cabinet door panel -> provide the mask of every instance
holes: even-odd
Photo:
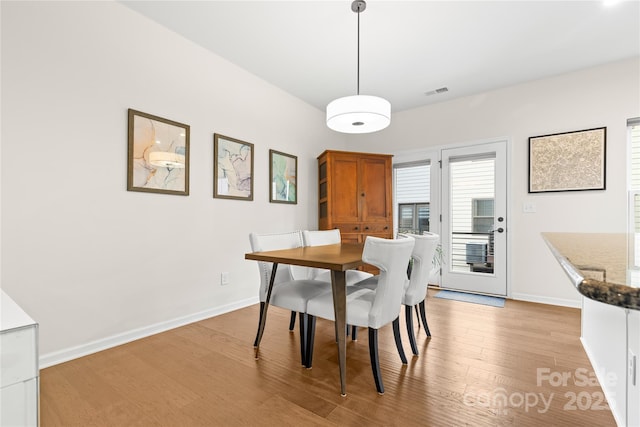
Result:
[[[358,210],[358,201],[359,197],[357,185],[358,164],[356,159],[352,157],[336,157],[332,163],[332,192],[331,194],[332,200],[333,222],[354,222],[359,221]]]
[[[36,326],[32,325],[3,332],[0,336],[0,348],[2,352],[0,359],[0,385],[3,387],[30,379],[38,375],[37,361],[36,334]]]
[[[9,426],[34,427],[38,426],[38,378],[32,378],[31,380],[17,383],[7,387],[0,389],[0,425],[5,426]]]
[[[378,221],[382,222],[387,221],[391,218],[391,194],[387,190],[389,187],[391,178],[389,161],[385,159],[373,158],[364,158],[361,162],[361,193],[364,194],[362,206],[362,221]]]

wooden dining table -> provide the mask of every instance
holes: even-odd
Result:
[[[363,265],[362,256],[364,244],[346,243],[329,245],[301,247],[289,249],[249,253],[245,253],[245,259],[274,263],[265,302],[261,315],[255,351],[256,359],[258,356],[259,344],[263,333],[276,270],[279,263],[309,267],[327,269],[331,271],[331,280],[336,328],[341,392],[342,397],[346,395],[346,271]]]

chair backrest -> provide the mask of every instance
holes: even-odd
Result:
[[[303,241],[306,246],[315,246],[335,244],[341,243],[341,235],[339,229],[331,229],[329,230],[303,230]]]
[[[398,317],[401,308],[403,296],[407,281],[407,266],[409,262],[414,244],[414,239],[410,237],[401,239],[386,239],[367,236],[364,247],[362,259],[367,263],[379,268],[380,272],[378,279],[375,298],[369,313],[369,327],[379,328],[391,322]]]
[[[439,235],[426,232],[422,235],[406,235],[414,238],[415,242],[411,257],[413,261],[411,271],[409,284],[405,292],[403,304],[413,306],[424,300],[426,295],[428,284],[429,276],[433,266],[433,260],[439,241]]]
[[[256,252],[285,249],[289,249],[303,246],[302,233],[298,230],[292,232],[265,234],[250,233],[250,240],[252,251]],[[265,301],[272,270],[272,263],[258,261],[258,266],[260,273],[260,285],[259,296],[261,302]],[[279,264],[275,275],[274,286],[280,283],[295,280],[290,265],[286,264]]]
[[[337,244],[341,243],[341,235],[339,229],[332,229],[328,230],[313,230],[315,231],[306,230],[302,230],[304,246],[320,246],[324,245]],[[309,268],[309,279],[313,279],[326,270],[317,268]]]

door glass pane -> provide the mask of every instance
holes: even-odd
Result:
[[[472,201],[473,209],[473,219],[472,230],[474,233],[481,232],[489,232],[493,229],[494,219],[494,199],[475,199]]]
[[[452,271],[486,274],[494,274],[493,243],[495,180],[495,158],[488,158],[485,154],[480,158],[450,159],[450,197],[451,233],[450,237],[451,251],[450,267]]]

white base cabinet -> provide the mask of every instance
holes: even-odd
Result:
[[[582,342],[618,426],[623,427],[640,427],[640,374],[638,370],[638,354],[640,354],[640,311],[627,309],[595,301],[583,296],[582,319]]]
[[[38,324],[25,313],[5,292],[0,290],[0,427],[26,427],[39,425],[39,378],[38,355]]]

